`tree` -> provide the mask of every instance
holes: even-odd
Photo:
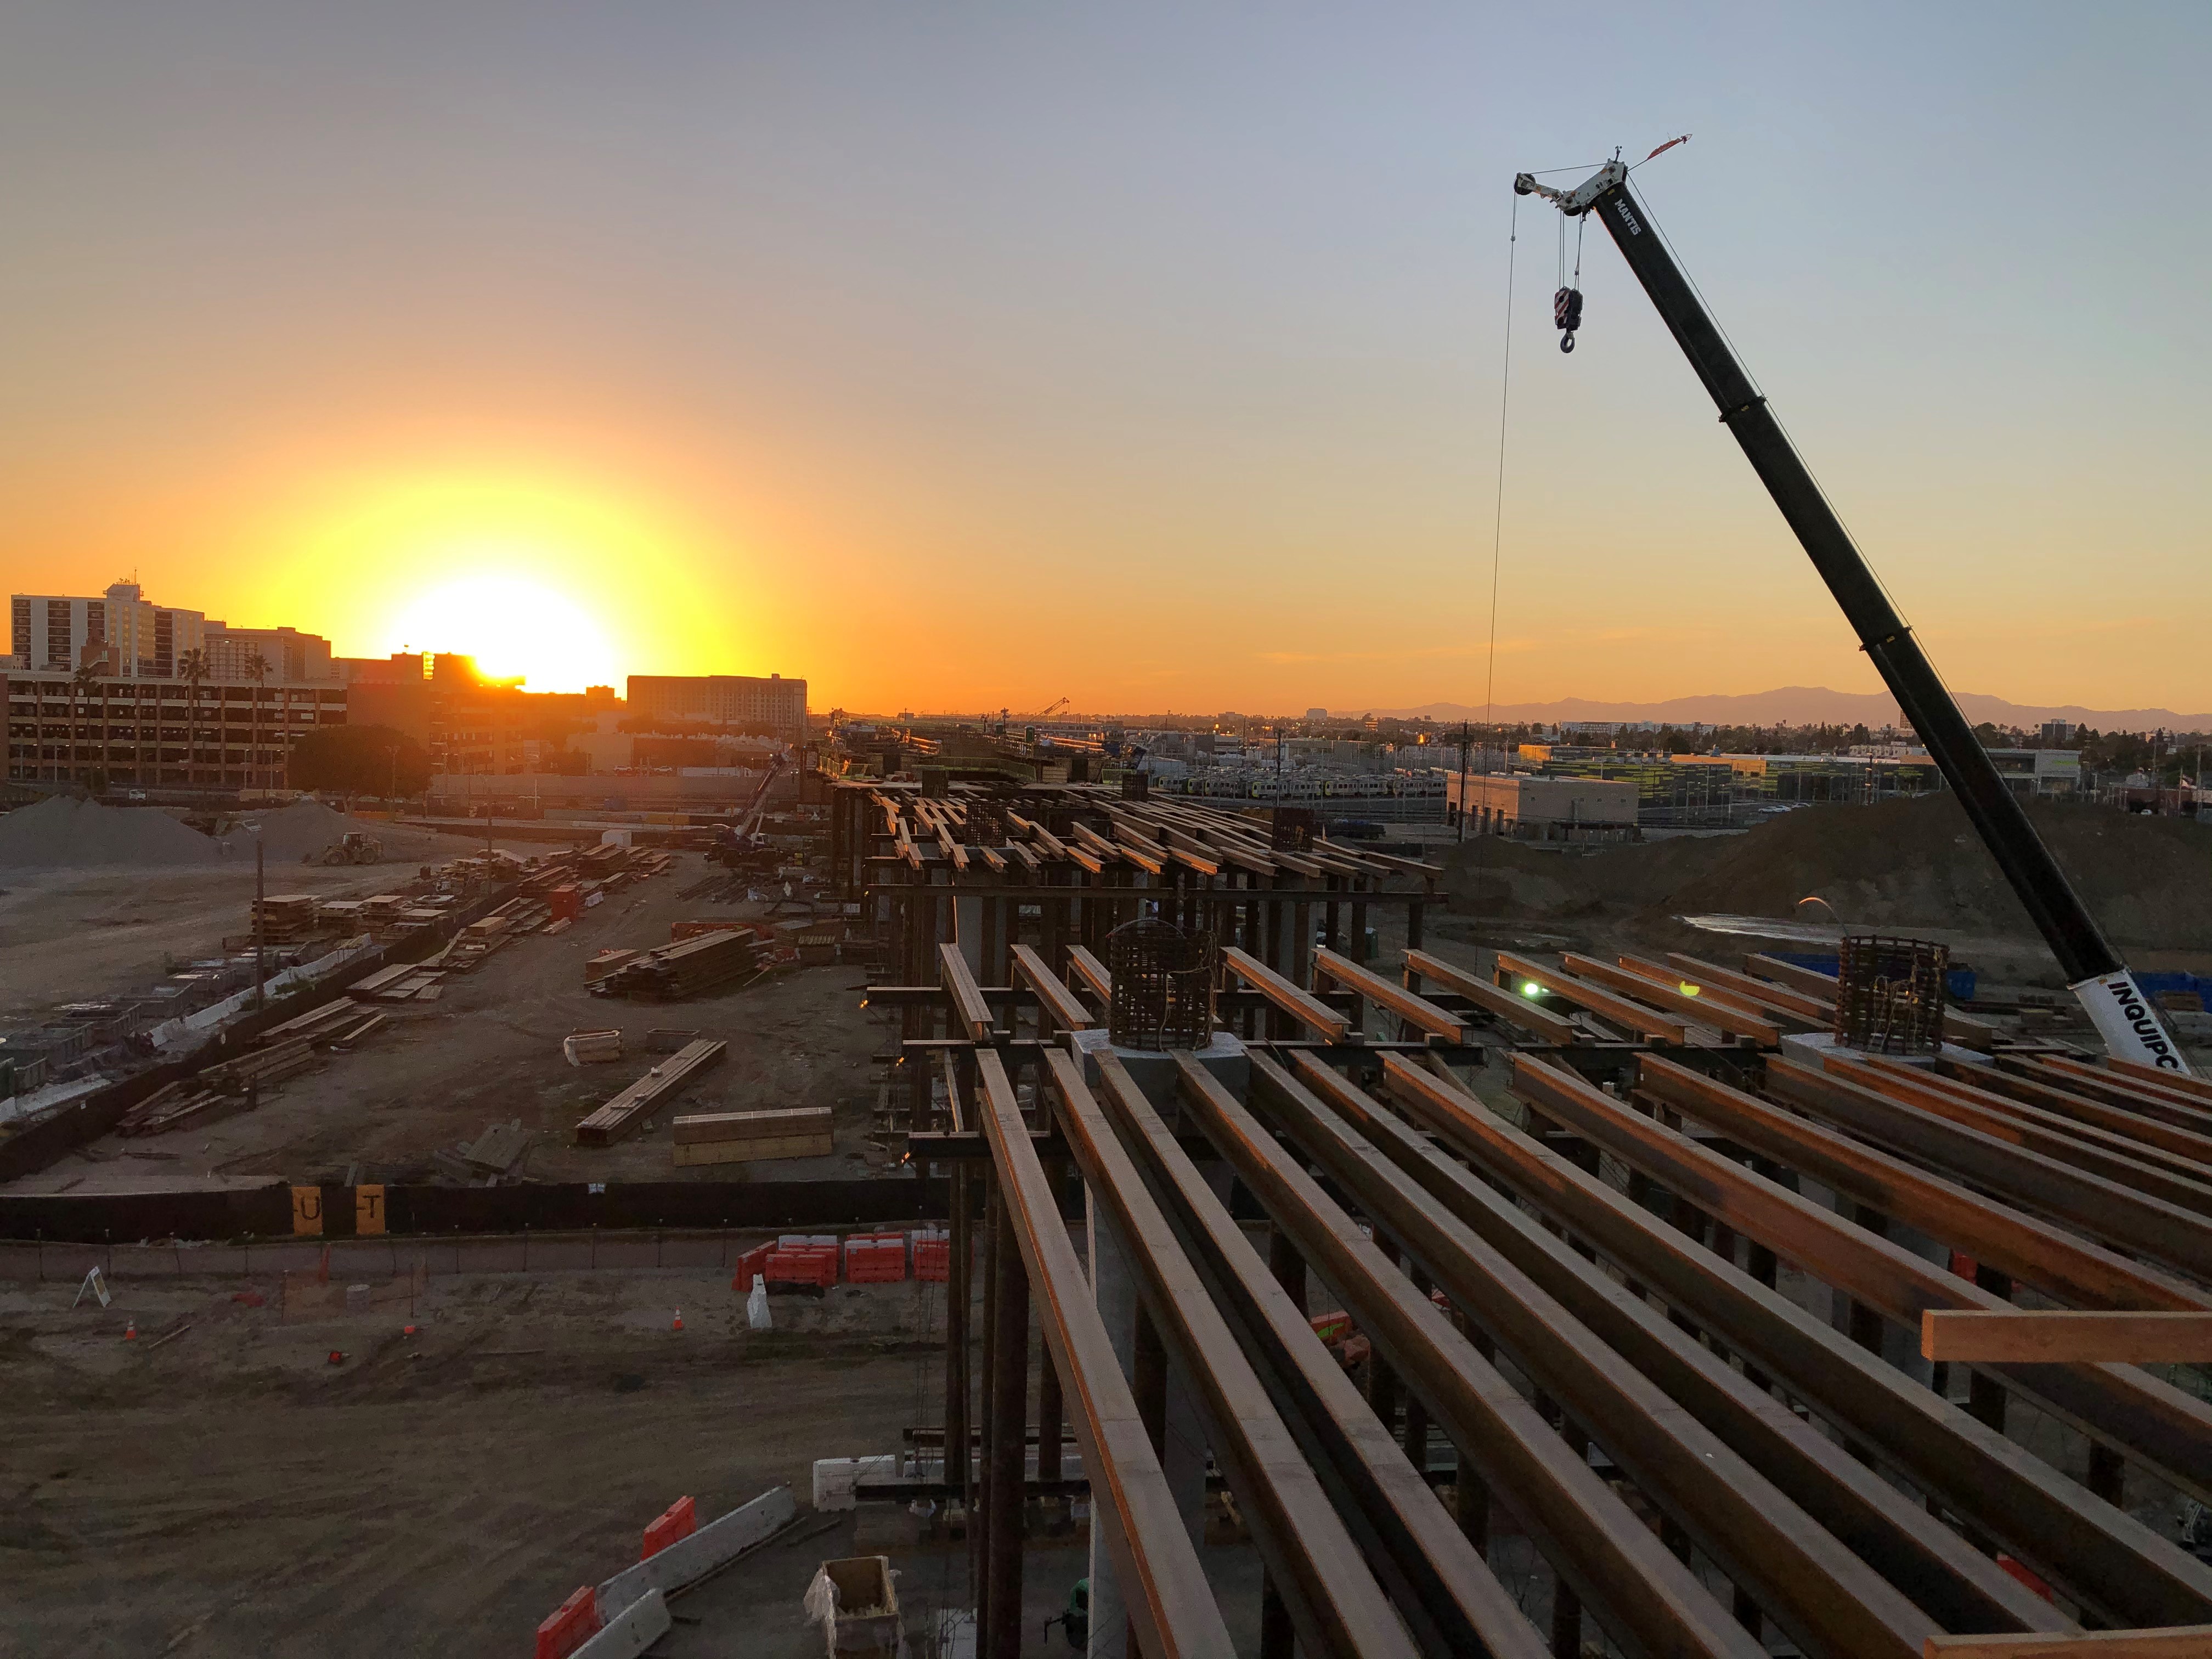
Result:
[[[177,673],[186,682],[188,689],[187,787],[196,782],[199,731],[197,720],[197,705],[201,685],[209,677],[209,663],[204,651],[196,647],[185,651],[177,660]]]
[[[416,794],[427,787],[432,772],[429,755],[412,737],[387,726],[320,726],[303,732],[290,754],[289,782],[294,788],[393,798]]]
[[[73,781],[78,752],[78,723],[82,696],[97,684],[98,672],[91,664],[81,664],[71,675],[69,728],[68,778]]]
[[[246,664],[245,672],[255,687],[251,726],[251,745],[248,779],[252,777],[252,763],[260,760],[262,707],[261,701],[263,688],[271,668],[264,655],[257,648]],[[262,787],[266,787],[265,770]]]

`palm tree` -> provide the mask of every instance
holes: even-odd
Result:
[[[192,786],[197,763],[199,734],[197,721],[197,704],[201,685],[209,676],[209,665],[205,652],[197,647],[182,653],[177,662],[177,672],[188,684],[187,787]]]
[[[74,773],[77,758],[78,712],[82,697],[98,688],[99,669],[90,663],[82,663],[74,671],[71,677],[70,720],[70,770]],[[103,766],[106,754],[105,734],[105,709],[103,698],[103,733],[99,756]]]
[[[264,682],[271,669],[264,655],[257,647],[245,664],[245,673],[255,686],[252,725],[252,744],[251,758],[255,762],[260,760],[261,695]],[[265,771],[262,787],[266,788]],[[249,767],[249,780],[253,774]]]

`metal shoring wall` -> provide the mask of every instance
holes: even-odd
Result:
[[[1736,1164],[1694,1140],[1610,1099],[1577,1087],[1545,1089],[1540,1072],[1530,1072],[1527,1085],[1547,1116],[1605,1148],[1653,1182],[1917,1334],[1922,1313],[1928,1309],[1991,1310],[2007,1304],[1973,1283]],[[2132,1365],[2010,1365],[1984,1368],[2094,1440],[2124,1452],[2203,1502],[2212,1498],[2212,1406]],[[1663,1066],[1670,1074],[1697,1076],[1662,1061],[1644,1068],[1648,1079]],[[1725,1088],[1697,1077],[1704,1091]]]
[[[1444,1156],[1376,1102],[1332,1073],[1301,1062],[1294,1082],[1270,1065],[1257,1073],[1270,1102],[1298,1111],[1301,1099],[1316,1097],[1589,1327],[1635,1370],[1650,1379],[1804,1510],[1808,1516],[1950,1632],[2069,1629],[2070,1622],[1896,1489],[1540,1224]]]
[[[1094,1500],[1109,1504],[1122,1523],[1109,1535],[1115,1568],[1147,1659],[1234,1659],[1233,1645],[1095,1305],[1088,1283],[1010,1087],[987,1086],[980,1109],[1047,1347],[1059,1371]],[[1006,1081],[994,1054],[980,1060],[987,1079],[995,1068],[999,1085]]]
[[[1414,1659],[1419,1650],[1186,1257],[1084,1080],[1079,1062],[1057,1048],[1047,1053],[1071,1147],[1085,1179],[1112,1218],[1127,1248],[1146,1311],[1197,1392],[1209,1424],[1214,1455],[1249,1525],[1255,1546],[1284,1597],[1301,1646],[1310,1656],[1373,1655],[1378,1659]]]
[[[1459,1093],[1439,1086],[1432,1095],[1403,1097],[1445,1145],[1617,1264],[1817,1413],[1971,1522],[2004,1541],[2015,1556],[2100,1616],[2125,1627],[2185,1625],[2212,1617],[2212,1571],[2130,1516],[2091,1497],[2075,1484],[1746,1274],[1723,1267],[1703,1247]]]
[[[1540,1659],[1545,1650],[1535,1631],[1340,1365],[1313,1331],[1309,1319],[1261,1258],[1118,1059],[1100,1056],[1103,1108],[1191,1257],[1312,1461],[1325,1463],[1369,1534],[1370,1559],[1389,1588],[1419,1604],[1426,1645],[1449,1655],[1480,1654]]]
[[[1943,1633],[1935,1620],[1814,1521],[1733,1449],[1521,1271],[1474,1225],[1425,1188],[1313,1093],[1261,1060],[1254,1070],[1267,1079],[1267,1114],[1365,1212],[1379,1234],[1387,1230],[1537,1385],[1600,1444],[1645,1495],[1808,1653],[1840,1659],[1885,1654],[1915,1659],[1928,1636]],[[1460,1197],[1502,1210],[1494,1194]]]
[[[1341,1296],[1362,1329],[1416,1389],[1482,1480],[1522,1522],[1570,1593],[1595,1610],[1609,1637],[1628,1654],[1642,1656],[1705,1655],[1759,1659],[1765,1653],[1642,1521],[1426,1295],[1422,1295],[1249,1112],[1221,1091],[1187,1088],[1183,1098],[1192,1115],[1277,1224],[1287,1231],[1310,1265]]]

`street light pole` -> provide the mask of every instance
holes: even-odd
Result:
[[[264,1007],[265,875],[265,850],[259,827],[254,829],[256,850],[256,896],[254,910],[255,969],[254,1005],[257,1013]]]

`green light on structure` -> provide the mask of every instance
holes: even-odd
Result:
[[[1682,982],[1680,987],[1680,993],[1686,996],[1694,997],[1699,994],[1700,989],[1698,986],[1686,982]]]
[[[1534,998],[1541,994],[1541,988],[1533,981],[1525,982],[1521,989],[1524,997]]]

